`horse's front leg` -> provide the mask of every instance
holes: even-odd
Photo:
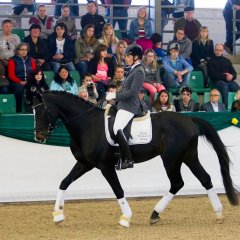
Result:
[[[72,169],[68,175],[63,179],[61,183],[58,191],[54,209],[53,216],[53,221],[56,222],[60,222],[64,220],[64,202],[66,189],[68,188],[70,184],[76,180],[84,174],[92,169],[93,169],[93,167],[85,164],[86,163],[77,162]]]
[[[122,213],[122,214],[118,223],[122,226],[127,228],[128,226],[129,228],[131,218],[132,216],[132,211],[125,197],[124,196],[124,192],[122,188],[117,175],[114,167],[109,166],[105,166],[101,168],[101,171],[103,175],[110,185],[114,193],[118,200],[118,203],[121,209]]]

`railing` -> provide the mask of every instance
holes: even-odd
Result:
[[[239,46],[240,46],[240,43],[235,42],[237,41],[237,35],[239,35],[240,33],[240,31],[236,31],[236,26],[239,21],[240,23],[240,19],[237,19],[237,11],[235,7],[233,7],[233,55],[236,56],[236,47]]]

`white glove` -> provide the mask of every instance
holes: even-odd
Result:
[[[106,99],[107,101],[111,101],[110,100],[116,99],[116,93],[114,92],[109,92],[108,94],[107,92]]]

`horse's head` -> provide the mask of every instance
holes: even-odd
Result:
[[[54,125],[57,120],[58,116],[58,114],[54,111],[46,107],[43,102],[38,102],[33,105],[34,121],[34,129],[35,139],[36,141],[44,144],[49,136],[50,132],[54,129]]]

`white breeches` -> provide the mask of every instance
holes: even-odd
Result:
[[[116,116],[113,128],[114,134],[117,135],[118,130],[122,130],[126,127],[129,122],[134,116],[134,114],[125,110],[119,109],[116,115]]]

